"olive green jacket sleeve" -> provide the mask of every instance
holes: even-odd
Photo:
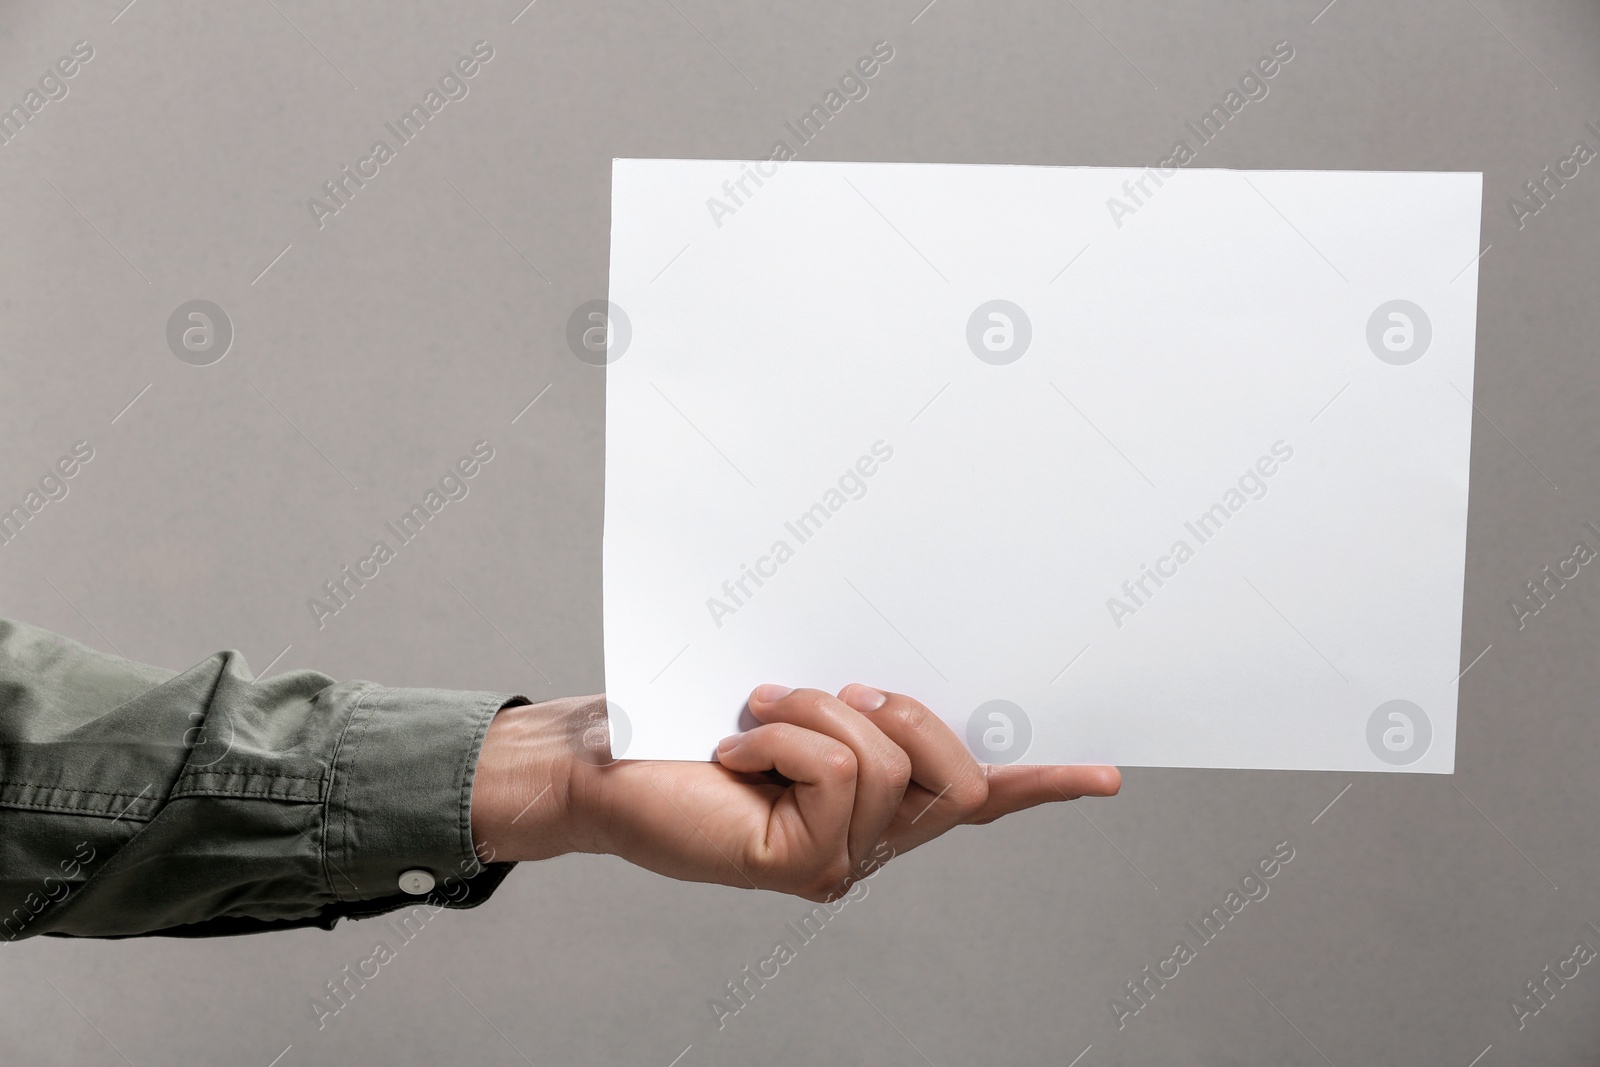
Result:
[[[0,941],[45,934],[87,937],[208,936],[307,926],[330,928],[342,917],[362,918],[409,906],[471,907],[487,898],[512,866],[475,855],[470,830],[472,779],[487,726],[501,706],[527,701],[506,694],[384,687],[297,670],[257,682],[237,651],[220,652],[182,674],[152,668],[103,654],[38,628],[0,619]]]

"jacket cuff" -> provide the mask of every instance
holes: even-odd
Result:
[[[486,872],[485,865],[474,852],[471,833],[471,802],[474,774],[489,723],[502,707],[526,702],[525,698],[485,692],[371,686],[361,694],[337,745],[328,797],[322,858],[327,880],[340,902],[385,901],[392,908],[410,896],[421,902],[462,906],[473,893],[469,881]],[[499,884],[504,869],[485,888]]]

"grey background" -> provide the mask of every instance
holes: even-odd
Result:
[[[570,857],[520,869],[482,910],[442,915],[320,1033],[307,1001],[344,966],[370,953],[372,925],[228,941],[13,944],[0,967],[0,1062],[133,1064],[712,1063],[1567,1064],[1600,1057],[1600,966],[1589,965],[1519,1032],[1510,1000],[1600,923],[1596,574],[1588,569],[1520,632],[1507,602],[1600,517],[1596,434],[1600,162],[1590,165],[1519,231],[1505,202],[1600,120],[1600,12],[1592,2],[1314,0],[1159,4],[879,0],[774,6],[695,0],[424,5],[114,1],[0,8],[0,101],[10,104],[80,38],[96,56],[0,155],[0,497],[8,506],[80,438],[97,456],[0,556],[0,610],[104,648],[177,669],[231,646],[274,672],[303,666],[395,684],[522,690],[533,697],[599,691],[603,375],[565,350],[566,316],[606,290],[609,160],[615,156],[757,157],[880,38],[897,56],[802,158],[1127,165],[1152,162],[1279,39],[1297,56],[1201,156],[1198,166],[1483,170],[1485,195],[1464,665],[1488,649],[1462,680],[1458,774],[1447,777],[1132,770],[1121,798],[1029,812],[899,858],[720,1033],[706,1004],[807,910],[798,900],[667,881],[606,858]],[[399,559],[319,632],[304,603],[481,437],[498,456]],[[304,203],[479,38],[496,56],[411,146],[320,231]],[[1281,840],[1296,857],[1228,929],[1119,1033],[1108,1003]],[[167,315],[196,297],[226,308],[237,336],[221,363],[194,368],[166,349]]]

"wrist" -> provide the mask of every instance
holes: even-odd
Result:
[[[482,862],[539,860],[582,849],[586,837],[574,816],[572,799],[573,767],[578,764],[571,741],[572,721],[582,701],[570,699],[503,707],[489,724],[476,768],[471,799],[471,824],[474,849]]]
[[[616,762],[611,756],[607,703],[604,694],[576,700],[565,722],[565,735],[567,739],[567,801],[566,806],[570,851],[594,854],[611,854],[615,852],[608,834],[614,822],[608,809],[608,797],[615,791],[606,789],[608,768]]]

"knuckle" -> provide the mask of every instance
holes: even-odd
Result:
[[[987,779],[981,775],[971,775],[952,787],[948,795],[951,804],[963,818],[972,816],[982,809],[988,799],[989,791]]]
[[[773,850],[765,848],[755,848],[743,858],[743,864],[763,885],[780,885],[792,880],[792,864],[782,859]]]
[[[895,702],[890,715],[897,727],[912,735],[924,735],[930,730],[929,713],[915,702],[901,700]]]
[[[823,774],[831,781],[848,781],[855,777],[857,770],[857,763],[855,755],[848,747],[838,743],[831,743],[824,749],[821,761]]]
[[[898,790],[903,791],[911,782],[913,771],[911,760],[903,751],[896,749],[884,759],[884,774],[889,785]]]

